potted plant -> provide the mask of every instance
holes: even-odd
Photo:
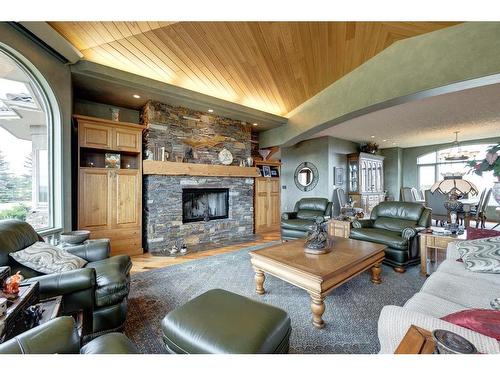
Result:
[[[473,169],[471,171],[481,176],[483,172],[489,171],[493,171],[493,175],[498,178],[494,185],[492,191],[495,199],[500,206],[500,159],[499,155],[500,147],[500,143],[497,144],[491,147],[487,151],[486,157],[481,161],[469,161],[467,164]]]

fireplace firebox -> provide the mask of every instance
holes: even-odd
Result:
[[[182,190],[182,219],[183,223],[187,223],[194,222],[228,218],[229,208],[229,189],[225,188],[191,188]]]

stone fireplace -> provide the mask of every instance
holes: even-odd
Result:
[[[172,175],[167,174],[146,174],[143,178],[144,211],[143,216],[143,247],[153,254],[164,255],[175,245],[182,241],[191,250],[219,247],[253,238],[254,224],[254,179],[247,177],[226,177],[191,175]],[[250,156],[257,142],[252,142],[252,133],[251,126],[239,121],[156,102],[148,102],[142,112],[143,122],[148,125],[143,139],[145,151],[164,147],[169,156],[168,161],[174,162],[188,154],[192,156],[183,162],[198,164],[219,165],[218,154],[224,147],[233,154],[235,166]],[[214,139],[221,140],[220,144],[210,144]]]
[[[144,188],[145,208],[144,217],[145,239],[144,244],[152,254],[164,254],[175,244],[180,240],[186,244],[190,250],[195,250],[204,245],[223,246],[228,243],[253,238],[253,192],[254,180],[250,178],[178,176],[147,175],[145,179]],[[202,188],[211,191],[227,190],[227,199],[228,207],[227,218],[218,218],[214,217],[205,222],[203,214],[200,221],[185,221],[183,198],[186,192],[200,191]],[[195,212],[197,217],[203,209],[203,205],[200,201],[205,199],[198,195],[200,205]]]

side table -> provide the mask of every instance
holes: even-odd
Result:
[[[34,282],[36,283],[21,284],[19,288],[19,295],[15,300],[9,301],[6,313],[4,316],[0,317],[0,343],[1,343],[33,327],[26,327],[26,321],[24,318],[24,311],[29,307],[39,302],[39,282]]]
[[[433,233],[429,233],[423,232],[419,233],[420,246],[421,268],[421,274],[425,276],[429,276],[429,271],[434,271],[435,266],[433,267],[430,266],[431,261],[430,256],[432,251],[434,251],[434,260],[437,265],[437,252],[441,251],[446,251],[447,247],[450,242],[454,242],[463,240],[467,239],[465,230],[464,234],[458,235],[441,235]]]
[[[395,351],[394,354],[433,354],[435,350],[435,344],[431,332],[416,326],[411,325]]]
[[[328,234],[331,236],[341,237],[345,238],[349,238],[350,235],[351,223],[350,221],[345,221],[333,219],[331,219],[328,223]]]

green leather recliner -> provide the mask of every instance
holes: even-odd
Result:
[[[72,317],[64,316],[49,321],[0,344],[0,354],[109,354],[138,354],[136,346],[124,335],[119,333],[109,333],[101,336],[93,340],[80,349],[80,338],[74,321]]]
[[[326,221],[331,218],[332,212],[332,202],[331,202],[324,198],[301,198],[295,205],[294,212],[286,212],[281,215],[281,233],[282,239],[293,239],[305,237],[308,231],[312,229],[315,219],[319,216],[324,217]]]
[[[373,209],[369,218],[371,219],[354,221],[351,229],[350,238],[365,241],[383,244],[387,246],[385,253],[384,263],[393,266],[397,272],[404,272],[406,266],[418,263],[420,262],[419,254],[418,233],[431,226],[431,209],[424,207],[421,203],[405,202],[382,202]]]
[[[9,266],[12,273],[20,271],[27,281],[38,281],[40,285],[40,297],[44,299],[59,295],[63,295],[63,314],[67,315],[83,310],[83,319],[84,334],[87,340],[105,333],[121,330],[125,321],[127,309],[127,298],[129,293],[131,260],[129,256],[121,255],[110,257],[110,248],[108,240],[100,240],[65,248],[69,252],[78,256],[88,261],[84,268],[62,273],[50,274],[45,275],[22,265],[15,261],[9,254],[23,249],[38,241],[44,241],[29,224],[18,220],[0,220],[0,266]]]

